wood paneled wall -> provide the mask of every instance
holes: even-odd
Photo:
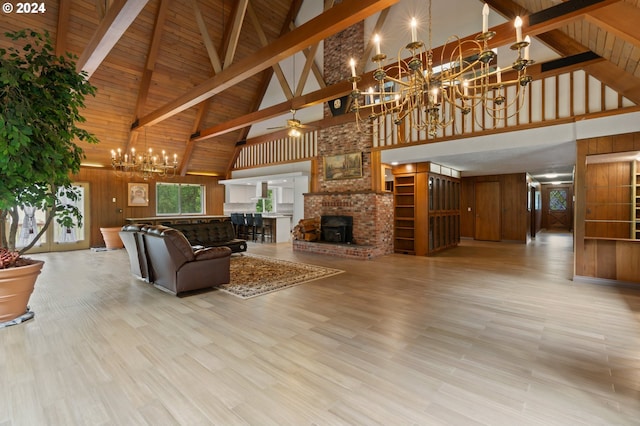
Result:
[[[607,222],[585,222],[585,236],[590,237],[619,238],[628,239],[631,234],[630,224],[631,212],[631,189],[632,175],[631,170],[632,162],[613,162],[611,163],[604,163],[588,164],[586,168],[585,184],[586,188],[586,207],[585,220],[604,221]]]
[[[607,136],[578,140],[577,145],[575,187],[575,229],[574,233],[575,245],[574,276],[619,281],[640,284],[640,242],[627,239],[601,239],[586,236],[586,219],[588,214],[587,195],[588,181],[593,179],[590,175],[593,171],[602,173],[603,169],[592,168],[591,163],[587,169],[586,159],[588,155],[619,153],[633,151],[640,151],[640,132],[634,132],[625,134]]]
[[[89,182],[90,212],[90,247],[105,245],[100,232],[100,227],[111,227],[123,225],[127,217],[136,217],[155,216],[155,187],[156,179],[145,182],[141,179],[130,179],[123,177],[117,177],[111,169],[81,168],[79,174],[73,177],[76,182]],[[224,185],[219,185],[217,177],[197,176],[185,176],[165,180],[165,182],[180,183],[203,184],[206,188],[206,196],[205,213],[211,215],[224,214],[223,210],[225,197],[224,190]],[[149,183],[149,206],[141,207],[127,207],[128,185],[131,182]]]
[[[476,206],[475,193],[475,183],[480,182],[500,182],[501,194],[500,200],[502,216],[501,225],[501,240],[510,241],[527,242],[530,235],[530,216],[528,210],[528,176],[524,173],[467,177],[462,178],[461,203],[461,236],[467,238],[474,238],[476,234],[475,225]]]

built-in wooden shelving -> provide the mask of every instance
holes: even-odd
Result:
[[[416,205],[415,182],[415,173],[408,173],[395,176],[394,183],[394,251],[407,254],[415,254],[415,215]]]
[[[632,205],[633,209],[632,213],[633,221],[631,235],[631,239],[640,239],[640,172],[639,161],[634,161],[632,168],[634,179],[632,191]]]
[[[398,253],[421,255],[429,255],[446,248],[456,246],[460,239],[460,180],[458,171],[433,163],[427,163],[407,164],[393,167],[394,183],[394,250]]]

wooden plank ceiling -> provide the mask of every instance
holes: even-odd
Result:
[[[316,78],[321,90],[311,93],[301,94],[302,84],[296,94],[286,83],[278,62],[304,49],[310,59],[323,39],[378,12],[387,10],[400,0],[346,0],[334,6],[332,1],[325,0],[325,12],[297,28],[293,24],[304,0],[47,0],[45,14],[14,14],[0,21],[1,32],[30,28],[50,31],[58,52],[69,51],[79,56],[79,65],[89,73],[91,82],[98,88],[97,97],[87,99],[85,128],[98,136],[100,144],[84,146],[88,164],[108,165],[111,149],[144,149],[145,145],[179,155],[181,173],[203,173],[224,176],[229,173],[237,141],[245,140],[252,123],[283,114],[292,108],[298,109],[317,104],[349,92],[348,82],[325,88],[318,66],[310,60],[300,67],[308,78]],[[604,59],[585,66],[586,71],[640,105],[640,0],[612,1],[574,0],[563,3],[551,0],[486,0],[493,10],[508,19],[520,15],[543,21],[525,22],[525,30],[564,57],[591,51]],[[269,82],[274,74],[282,84],[287,101],[262,111],[258,110]],[[8,40],[2,38],[0,47],[7,46]]]

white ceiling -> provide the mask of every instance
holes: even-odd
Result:
[[[507,132],[475,137],[383,151],[381,160],[386,163],[399,163],[414,162],[431,161],[461,171],[462,176],[472,176],[514,173],[530,173],[540,182],[557,181],[572,181],[572,174],[576,156],[575,147],[575,127],[574,123],[520,131]],[[558,175],[551,179],[544,176],[551,173]]]

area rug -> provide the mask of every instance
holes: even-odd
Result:
[[[281,290],[307,282],[339,274],[345,271],[326,267],[287,261],[253,254],[244,253],[240,255],[233,255],[231,259],[231,283],[217,286],[218,289],[243,299],[247,299]]]

